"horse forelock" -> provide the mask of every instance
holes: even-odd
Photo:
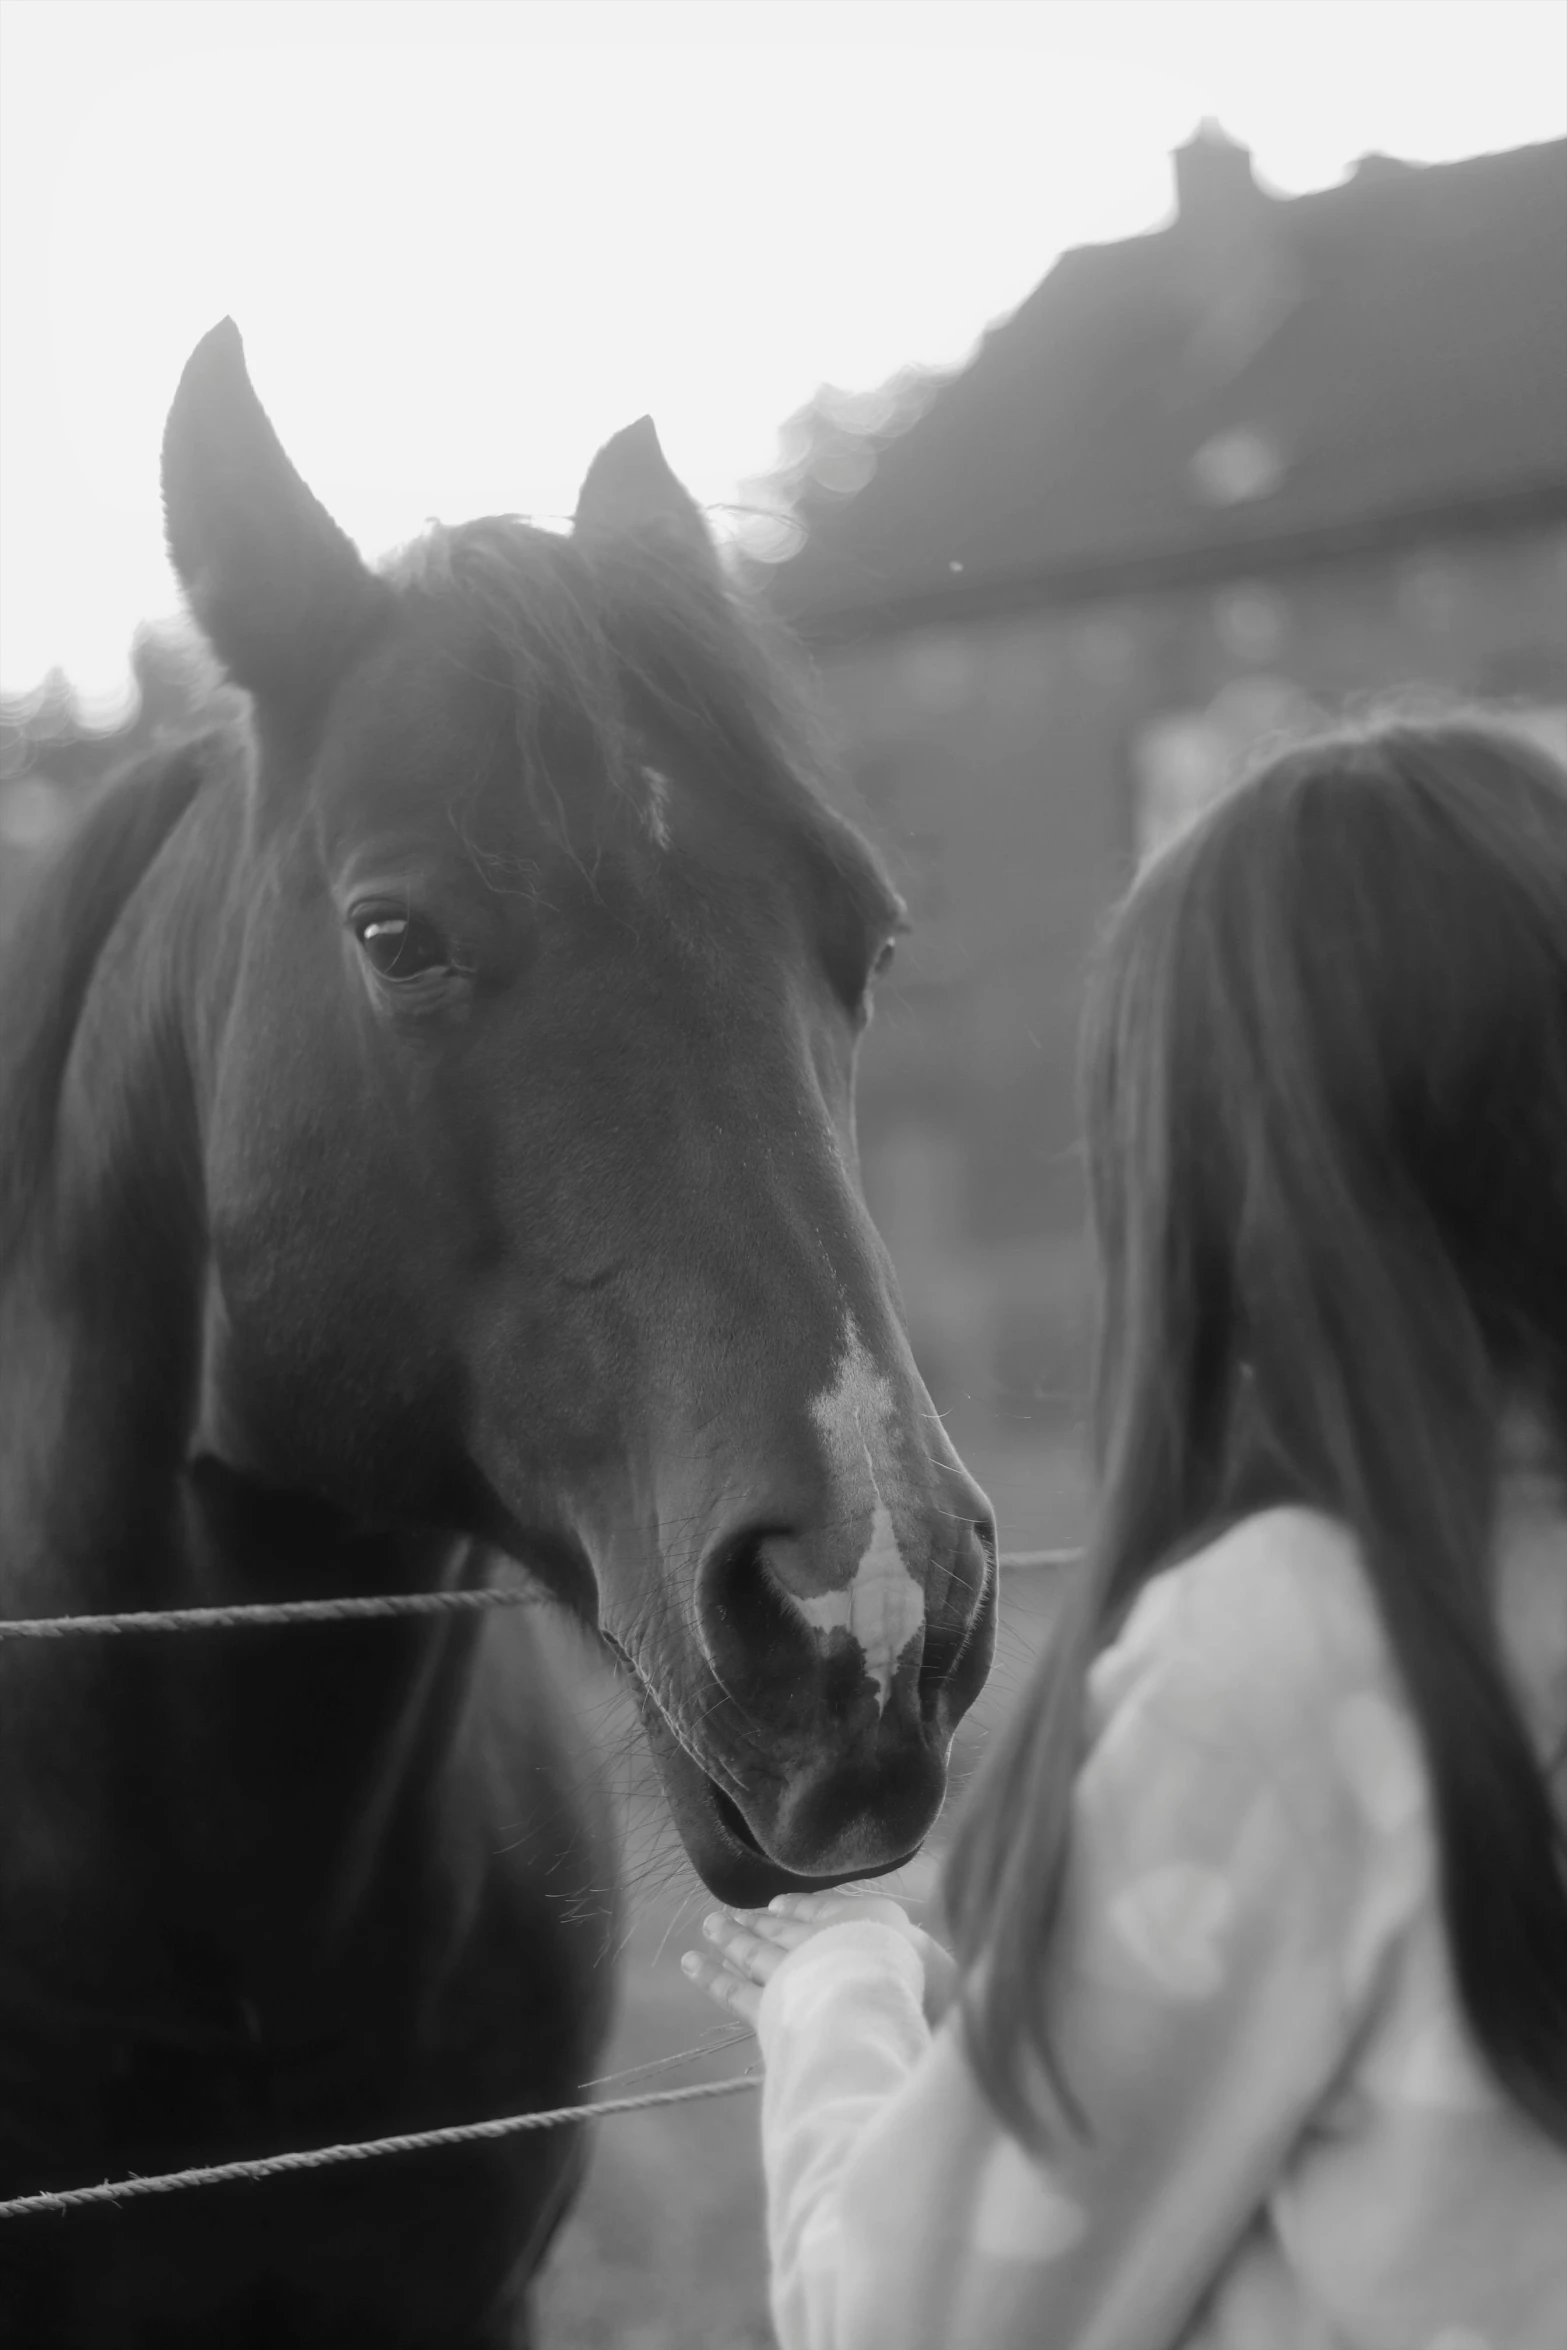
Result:
[[[585,552],[573,540],[512,517],[492,517],[456,526],[435,525],[385,567],[390,584],[434,604],[481,635],[495,680],[509,688],[530,799],[541,822],[570,847],[575,815],[626,814],[660,850],[670,847],[672,783],[684,756],[739,804],[804,839],[857,889],[897,902],[874,857],[833,811],[824,786],[823,763],[781,648],[769,642],[763,623],[683,551],[640,542]],[[578,763],[597,779],[592,809],[567,808],[551,776],[551,747],[563,739],[588,756]]]
[[[460,628],[464,667],[477,638],[484,681],[508,690],[524,778],[537,814],[550,830],[569,835],[569,818],[550,772],[563,739],[580,757],[573,763],[602,781],[608,799],[629,797],[634,780],[634,762],[609,649],[587,596],[580,563],[568,541],[514,518],[495,517],[455,527],[436,525],[396,557],[386,573],[393,585],[434,607],[440,618]]]

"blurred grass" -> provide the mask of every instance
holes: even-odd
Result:
[[[537,2296],[539,2350],[769,2350],[757,2100],[741,2097],[613,2119],[596,2128],[589,2180]],[[619,2023],[602,2070],[610,2076],[701,2045],[710,2052],[675,2068],[613,2083],[604,2094],[626,2094],[744,2071],[756,2055],[751,2038],[723,2048],[735,2029],[683,1977],[678,1964],[711,1900],[691,1871],[665,1816],[629,1707],[606,1680],[602,1697],[605,1764],[616,1779],[625,1819],[629,1912]],[[1084,1504],[1081,1471],[1066,1446],[966,1443],[964,1457],[993,1497],[1005,1551],[1064,1546],[1081,1538]],[[955,1798],[972,1772],[988,1733],[1015,1703],[1051,1621],[1059,1579],[1049,1570],[1029,1570],[1005,1581],[996,1662],[989,1684],[954,1743],[952,1779]],[[887,1884],[919,1911],[930,1902],[951,1805],[917,1861]]]

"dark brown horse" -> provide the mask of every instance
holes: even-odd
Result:
[[[435,532],[384,573],[370,572],[291,468],[253,394],[228,323],[191,357],[164,444],[168,541],[198,622],[253,709],[250,727],[154,757],[108,790],[36,888],[0,973],[0,1609],[10,1615],[474,1584],[497,1552],[521,1563],[633,1673],[675,1821],[707,1885],[731,1900],[889,1868],[919,1844],[942,1798],[947,1743],[988,1667],[995,1587],[987,1507],[945,1440],[908,1353],[888,1265],[859,1197],[851,1105],[853,1051],[900,909],[875,859],[809,780],[778,686],[648,425],[620,434],[591,467],[570,538],[501,519]],[[568,2103],[594,2071],[609,2015],[616,1859],[589,1752],[562,1696],[557,1625],[535,1612],[0,1648],[0,2194]],[[579,2175],[580,2136],[563,2133],[0,2226],[0,2337],[27,2350],[410,2350],[522,2343],[529,2282]]]

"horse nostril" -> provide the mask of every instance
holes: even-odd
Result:
[[[766,1533],[755,1545],[755,1568],[773,1604],[782,1610],[797,1627],[810,1621],[813,1607],[819,1607],[825,1595],[837,1589],[846,1580],[834,1540],[811,1539],[788,1529]]]
[[[704,1639],[720,1673],[740,1662],[762,1658],[778,1651],[781,1638],[787,1647],[804,1640],[806,1627],[793,1603],[791,1584],[776,1563],[797,1541],[788,1528],[757,1526],[733,1535],[714,1548],[699,1573],[698,1616]]]
[[[984,1495],[972,1486],[956,1498],[968,1506],[955,1513],[932,1505],[917,1531],[910,1525],[901,1544],[885,1511],[865,1525],[847,1516],[826,1515],[820,1525],[763,1521],[740,1528],[711,1547],[699,1572],[697,1618],[701,1644],[714,1673],[741,1702],[858,1703],[868,1676],[879,1691],[878,1712],[885,1709],[900,1671],[911,1670],[920,1687],[935,1697],[967,1663],[968,1651],[994,1613],[995,1530]]]
[[[885,1709],[900,1664],[919,1670],[926,1625],[927,1583],[892,1546],[846,1519],[829,1519],[809,1532],[783,1526],[754,1526],[714,1550],[702,1577],[699,1616],[703,1644],[712,1667],[732,1693],[790,1710],[856,1708],[868,1677],[879,1690],[878,1714]]]
[[[995,1578],[998,1571],[999,1557],[998,1533],[994,1517],[988,1513],[976,1521],[973,1530],[982,1554],[982,1570],[979,1596],[983,1596],[984,1591]]]
[[[920,1678],[927,1684],[943,1681],[951,1674],[994,1601],[997,1559],[997,1538],[994,1520],[988,1514],[974,1519],[964,1532],[951,1563],[943,1596],[930,1614]]]

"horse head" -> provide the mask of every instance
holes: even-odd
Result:
[[[888,1869],[915,1849],[941,1804],[951,1733],[988,1672],[996,1597],[989,1507],[950,1446],[909,1353],[891,1268],[860,1196],[852,1106],[854,1052],[903,911],[876,858],[812,780],[774,664],[728,587],[702,519],[643,422],[616,436],[591,465],[569,537],[505,518],[434,531],[382,571],[368,569],[295,472],[251,389],[237,332],[225,321],[191,356],[168,421],[163,470],[170,551],[198,622],[230,677],[252,696],[254,745],[231,855],[211,881],[202,920],[213,945],[196,1013],[202,1175],[210,1250],[199,1448],[249,1479],[319,1497],[360,1524],[444,1528],[489,1542],[542,1576],[630,1665],[676,1824],[706,1884],[731,1900]]]

